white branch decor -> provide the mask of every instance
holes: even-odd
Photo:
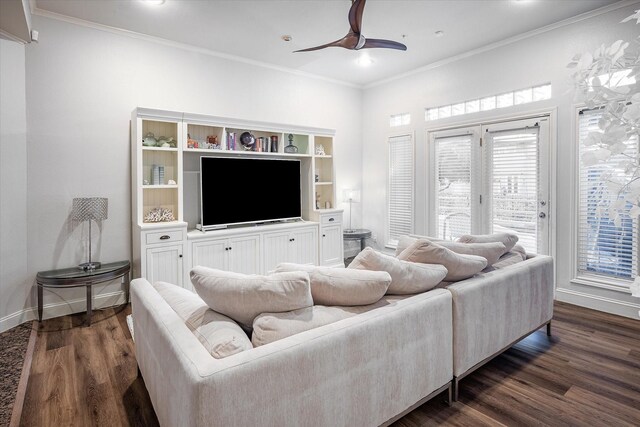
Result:
[[[610,194],[618,194],[617,201],[600,207],[608,210],[599,212],[613,219],[616,226],[621,226],[622,215],[637,218],[640,214],[640,160],[635,156],[629,156],[624,153],[629,143],[638,143],[640,132],[640,94],[638,80],[640,80],[640,35],[629,43],[619,39],[609,46],[602,45],[592,53],[588,52],[575,55],[568,66],[573,72],[572,77],[575,84],[577,98],[589,108],[602,110],[602,116],[598,124],[600,129],[589,133],[584,144],[588,148],[582,153],[581,160],[583,167],[588,167],[609,162],[614,155],[625,158],[601,176]],[[640,24],[640,9],[620,23],[624,23],[636,20],[635,25]]]

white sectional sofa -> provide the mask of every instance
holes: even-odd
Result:
[[[388,304],[337,322],[301,333],[221,359],[213,358],[159,293],[144,279],[133,280],[131,288],[137,361],[159,421],[164,426],[232,425],[237,426],[372,426],[390,423],[432,397],[446,390],[456,393],[459,380],[522,338],[551,322],[554,292],[553,259],[547,256],[531,256],[527,260],[482,273],[472,278],[421,294],[395,299]]]
[[[451,292],[438,290],[409,297],[349,318],[221,359],[213,358],[153,286],[144,279],[135,279],[131,287],[136,353],[136,358],[161,426],[373,426],[387,423],[450,387],[453,369]]]

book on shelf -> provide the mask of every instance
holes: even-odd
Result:
[[[235,150],[236,135],[235,132],[229,132],[227,135],[227,145],[226,149],[231,151]]]

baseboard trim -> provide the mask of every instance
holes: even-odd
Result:
[[[640,304],[632,303],[590,294],[573,290],[558,288],[556,291],[556,300],[608,313],[622,316],[638,320],[639,318]]]
[[[9,425],[9,427],[19,427],[24,405],[24,401],[31,367],[37,334],[37,327],[35,323],[33,323],[29,340],[26,351],[22,369],[15,400]]]
[[[46,304],[43,308],[43,319],[58,317],[66,315],[84,312],[86,311],[86,298],[80,298],[72,300],[61,302]],[[30,307],[0,318],[0,332],[3,332],[28,321],[37,320],[37,307]],[[100,294],[93,297],[93,308],[97,309],[120,305],[125,303],[126,299],[125,292],[121,290],[118,291]]]

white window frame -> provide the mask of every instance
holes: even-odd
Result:
[[[412,167],[411,174],[411,185],[412,189],[411,206],[411,233],[413,233],[415,228],[415,192],[416,188],[415,183],[415,162],[416,158],[415,153],[415,132],[403,132],[388,135],[387,140],[387,177],[385,223],[385,247],[393,249],[397,248],[397,241],[391,241],[390,230],[390,210],[391,206],[390,199],[391,192],[390,171],[390,144],[392,138],[405,137],[409,137],[411,144]]]
[[[571,164],[571,187],[573,190],[571,193],[571,229],[572,233],[571,246],[572,270],[572,276],[570,283],[578,285],[583,285],[611,290],[624,293],[631,294],[630,288],[632,281],[618,278],[580,272],[578,264],[579,234],[579,212],[580,208],[579,204],[580,172],[579,143],[580,132],[579,129],[580,123],[579,116],[579,112],[587,108],[585,104],[575,104],[572,109],[572,124],[571,155],[574,160]]]

